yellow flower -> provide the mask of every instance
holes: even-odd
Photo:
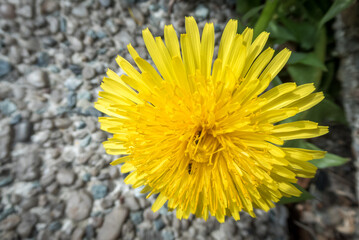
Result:
[[[99,93],[100,97],[94,107],[109,116],[99,118],[102,130],[112,133],[114,137],[103,143],[108,154],[125,155],[110,164],[124,163],[120,170],[124,173],[131,172],[124,181],[128,184],[132,184],[134,188],[144,186],[142,191],[151,194],[160,193],[152,207],[153,211],[158,211],[168,200],[168,208],[175,211],[178,218],[188,218],[191,213],[204,219],[210,214],[223,223],[225,216],[233,216],[237,221],[242,210],[255,217],[253,209],[258,208],[267,211],[284,196],[298,196],[302,193],[292,184],[297,182],[297,177],[312,178],[315,174],[316,168],[309,160],[322,158],[326,152],[293,148],[281,147],[286,140],[310,138],[319,136],[328,132],[328,128],[309,121],[300,121],[282,124],[277,123],[308,109],[320,102],[324,97],[322,93],[312,93],[315,89],[313,84],[306,84],[298,86],[294,83],[284,83],[262,94],[290,57],[290,50],[284,49],[275,56],[272,47],[262,51],[270,33],[263,32],[252,42],[253,30],[248,28],[241,34],[237,34],[237,20],[230,20],[224,30],[219,47],[217,59],[212,63],[214,52],[214,28],[212,23],[206,23],[201,38],[194,17],[186,17],[186,34],[181,34],[180,42],[172,25],[166,26],[164,30],[164,43],[160,37],[154,38],[148,29],[143,30],[144,41],[150,55],[159,72],[140,56],[130,44],[128,49],[140,72],[119,55],[115,60],[127,75],[118,76],[114,71],[108,70],[101,86],[104,91]]]

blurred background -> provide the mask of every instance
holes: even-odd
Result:
[[[319,239],[359,239],[359,221],[357,189],[359,176],[355,167],[358,163],[359,148],[359,4],[354,0],[229,0],[225,1],[143,0],[0,0],[0,239],[162,239],[166,240],[183,239]],[[241,214],[241,220],[236,222],[229,217],[223,225],[211,217],[207,222],[191,217],[187,220],[179,220],[164,207],[155,214],[150,209],[155,197],[147,199],[137,190],[132,189],[122,182],[126,175],[120,173],[120,166],[113,167],[108,164],[116,157],[106,155],[101,143],[110,136],[99,130],[97,119],[101,114],[93,108],[101,81],[108,67],[122,74],[115,61],[115,56],[120,55],[133,62],[126,49],[126,44],[131,43],[144,59],[148,57],[141,34],[142,29],[148,27],[155,36],[163,36],[163,29],[166,24],[173,24],[178,33],[184,33],[184,16],[195,16],[201,30],[207,21],[214,23],[217,45],[225,24],[231,18],[239,20],[239,33],[247,26],[254,28],[255,36],[263,30],[271,33],[268,45],[276,49],[289,48],[293,53],[286,67],[273,82],[272,86],[285,82],[293,81],[299,84],[314,82],[317,88],[325,93],[326,99],[313,109],[290,120],[309,119],[331,127],[329,134],[309,141],[292,141],[287,145],[312,149],[323,149],[330,153],[323,159],[313,162],[319,169],[315,179],[299,179],[298,184],[303,192],[300,198],[285,198],[270,212],[256,211],[257,218],[253,219],[245,213]]]

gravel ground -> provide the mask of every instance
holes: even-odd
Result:
[[[192,218],[180,221],[164,207],[156,214],[149,209],[155,198],[146,199],[138,190],[134,190],[123,183],[124,175],[120,173],[118,166],[112,167],[108,164],[115,158],[106,154],[101,144],[109,135],[99,130],[97,119],[101,114],[92,107],[96,99],[100,83],[107,67],[121,73],[114,60],[117,54],[131,60],[125,46],[130,42],[144,58],[148,58],[141,35],[142,29],[149,27],[154,35],[162,35],[164,25],[172,23],[178,32],[184,32],[184,16],[193,15],[203,28],[205,21],[214,22],[217,42],[228,19],[235,17],[233,1],[227,3],[182,1],[171,1],[101,0],[71,1],[40,0],[1,0],[0,7],[0,161],[0,239],[168,239],[289,239],[288,215],[292,212],[290,208],[280,206],[267,212],[257,211],[257,219],[253,219],[246,214],[241,214],[241,220],[237,222],[230,218],[220,225],[213,217],[206,221]]]

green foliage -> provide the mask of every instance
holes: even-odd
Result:
[[[330,31],[333,18],[343,10],[352,4],[355,0],[334,0],[330,1],[326,0],[266,0],[263,5],[263,1],[238,0],[237,5],[239,15],[240,26],[246,26],[253,27],[256,34],[264,30],[270,32],[270,44],[279,48],[288,47],[293,51],[286,68],[271,84],[276,85],[281,82],[295,81],[298,85],[309,83],[314,83],[317,89],[324,92],[326,99],[311,110],[294,117],[289,120],[299,120],[308,119],[319,122],[331,122],[335,123],[346,124],[343,110],[334,100],[339,94],[339,89],[335,77],[335,73],[338,66],[337,61],[333,52],[334,42],[333,35]]]
[[[264,2],[257,0],[237,0],[237,8],[239,15],[239,23],[242,31],[245,26],[253,27],[255,37],[262,31],[266,31],[270,32],[269,44],[281,49],[285,47],[292,49],[292,55],[287,64],[287,68],[283,71],[272,81],[271,86],[277,86],[283,82],[294,81],[299,85],[307,83],[314,83],[316,87],[319,91],[323,91],[326,98],[316,106],[283,122],[289,122],[301,120],[309,120],[321,123],[328,122],[343,124],[347,124],[343,109],[335,101],[335,97],[339,95],[340,87],[339,89],[335,77],[338,66],[334,51],[334,41],[331,26],[333,20],[335,16],[355,2],[355,0],[268,0]],[[339,166],[348,162],[348,159],[329,153],[323,158],[310,161],[319,168],[323,168]],[[284,204],[298,202],[313,198],[313,196],[297,184],[297,188],[304,192],[298,197],[282,198],[279,203]],[[292,147],[319,150],[316,146],[303,140],[295,140],[286,142],[285,146]]]
[[[326,155],[321,159],[316,159],[309,161],[317,167],[321,169],[338,166],[342,165],[348,162],[349,160],[348,158],[344,158],[334,154],[330,153],[326,153]],[[308,142],[304,140],[292,140],[294,141],[290,141],[285,144],[286,147],[294,147],[312,150],[318,150],[322,151],[323,150],[319,148],[313,144]]]
[[[319,27],[321,27],[326,23],[333,18],[342,11],[348,7],[356,1],[354,0],[335,0],[333,4],[320,21],[319,23]]]

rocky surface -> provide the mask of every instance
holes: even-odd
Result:
[[[340,58],[340,66],[338,72],[338,79],[341,81],[342,87],[343,104],[351,131],[351,136],[352,140],[351,147],[354,157],[354,165],[356,168],[355,184],[353,184],[356,189],[356,199],[359,199],[359,35],[356,33],[359,28],[359,2],[354,2],[356,3],[337,16],[336,21],[334,25],[336,42],[336,49]],[[359,215],[357,210],[348,209],[341,209],[341,220],[346,223],[339,227],[338,230],[347,233],[355,233],[356,238],[359,238]]]
[[[253,219],[246,214],[241,214],[241,220],[236,222],[229,218],[222,226],[212,217],[206,222],[192,216],[187,220],[179,220],[164,208],[154,214],[149,208],[156,198],[147,199],[137,190],[133,190],[123,182],[125,175],[119,173],[120,167],[108,165],[116,157],[105,154],[101,142],[110,136],[100,130],[97,118],[102,115],[92,107],[107,67],[121,73],[114,59],[118,54],[132,61],[126,49],[126,44],[131,43],[143,58],[148,58],[141,35],[142,29],[149,27],[154,35],[162,35],[165,24],[173,24],[178,32],[184,32],[184,16],[192,15],[197,18],[201,29],[206,21],[214,22],[217,43],[227,20],[235,17],[233,1],[203,1],[200,5],[192,1],[136,0],[91,0],[79,1],[61,0],[1,0],[0,5],[0,195],[0,239],[211,239],[288,239],[288,209],[282,205],[266,213],[257,210],[257,219]],[[349,209],[345,214],[351,217]]]

